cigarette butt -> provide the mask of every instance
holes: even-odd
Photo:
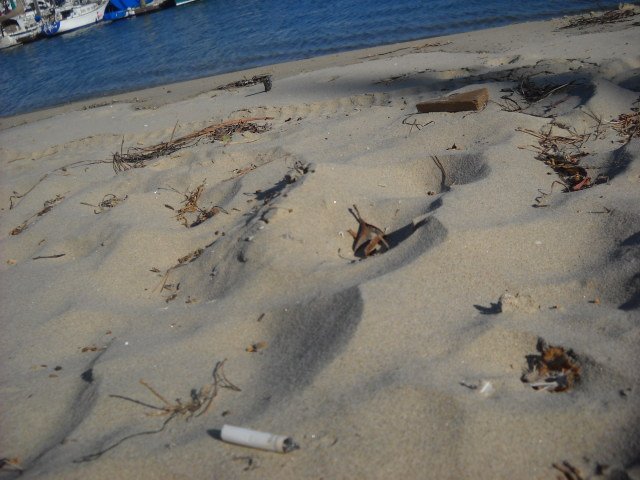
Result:
[[[281,453],[287,453],[299,448],[292,438],[284,435],[277,435],[266,432],[262,432],[235,426],[224,425],[220,432],[220,437],[223,441],[249,447],[254,448]]]

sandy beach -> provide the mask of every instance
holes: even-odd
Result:
[[[640,479],[640,70],[640,7],[631,7],[614,19],[597,14],[516,25],[339,54],[86,101],[0,120],[0,478],[93,479],[110,478],[321,479]],[[300,448],[288,453],[264,452],[220,440],[223,424],[293,437]],[[488,91],[488,105],[476,111],[417,113],[416,104],[480,89]],[[229,85],[256,75],[271,75],[271,89],[262,84]]]

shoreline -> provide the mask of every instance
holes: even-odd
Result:
[[[583,15],[564,16],[546,20],[538,20],[512,24],[505,26],[471,31],[442,36],[427,37],[416,40],[347,51],[323,56],[242,70],[184,81],[172,83],[110,95],[109,94],[29,112],[0,117],[0,131],[27,123],[74,111],[116,104],[130,104],[142,108],[157,108],[172,103],[188,100],[211,91],[217,86],[222,85],[244,78],[248,78],[265,73],[271,74],[276,81],[285,78],[322,69],[330,66],[335,67],[351,65],[371,58],[395,54],[404,50],[411,50],[420,47],[426,43],[440,43],[450,42],[483,32],[484,36],[496,32],[517,30],[521,25],[543,25],[548,23],[559,24],[569,18],[577,18]]]

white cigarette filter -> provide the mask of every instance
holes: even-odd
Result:
[[[287,453],[299,447],[290,436],[277,435],[266,432],[262,432],[235,426],[225,425],[221,428],[220,437],[223,441],[254,448],[282,453]]]

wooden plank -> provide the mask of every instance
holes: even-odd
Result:
[[[437,112],[479,111],[485,107],[489,98],[489,93],[486,87],[475,90],[451,95],[447,97],[421,102],[416,105],[418,112],[422,113]]]

